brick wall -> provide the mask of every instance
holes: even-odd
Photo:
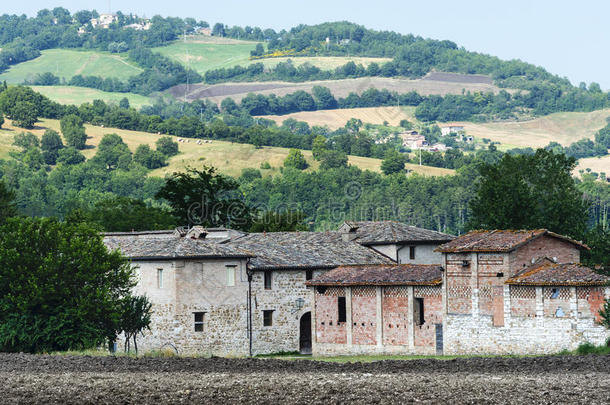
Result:
[[[314,288],[315,292],[315,319],[316,341],[320,343],[332,343],[343,344],[347,342],[346,323],[338,323],[338,296],[345,296],[344,288],[330,287],[319,293],[318,288]]]
[[[383,345],[408,345],[409,339],[409,310],[408,287],[403,286],[401,287],[385,287],[382,304],[383,324]]]
[[[547,257],[551,259],[556,258],[559,263],[576,263],[580,262],[580,251],[571,243],[549,236],[542,236],[512,252],[510,257],[511,265],[511,272],[510,276],[524,268],[532,264],[532,259],[536,260],[543,257]]]
[[[511,316],[520,317],[536,317],[536,288],[532,286],[510,286],[510,298]]]
[[[352,334],[353,344],[372,345],[376,344],[376,331],[377,327],[376,312],[376,287],[352,287]]]
[[[435,332],[437,323],[442,323],[442,293],[440,287],[435,287],[423,286],[414,288],[414,298],[424,298],[424,325],[414,325],[414,346],[420,346],[435,347],[436,343]]]

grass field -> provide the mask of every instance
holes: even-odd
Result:
[[[285,119],[292,118],[309,123],[310,126],[328,126],[331,130],[335,130],[345,125],[349,119],[354,118],[361,119],[364,123],[377,124],[382,124],[385,122],[392,126],[398,126],[401,119],[406,119],[412,122],[416,120],[414,115],[415,107],[369,107],[363,108],[328,110],[323,110],[308,112],[301,112],[284,115],[279,115],[262,116],[265,118],[274,120],[280,126]]]
[[[599,173],[603,172],[610,176],[610,154],[602,157],[594,157],[582,159],[579,160],[576,170],[586,169],[588,168],[595,172]]]
[[[199,37],[199,39],[187,38],[187,42],[179,41],[167,46],[154,48],[153,50],[190,67],[202,74],[211,69],[228,68],[237,65],[246,66],[253,63],[263,63],[265,67],[271,68],[289,59],[297,66],[306,62],[325,70],[333,69],[350,61],[367,66],[372,62],[383,63],[392,59],[386,58],[346,57],[308,57],[274,58],[255,60],[250,60],[250,51],[255,49],[257,42],[247,41],[232,41],[224,38],[208,37]]]
[[[39,73],[50,72],[67,80],[76,74],[118,78],[123,80],[137,74],[143,70],[120,55],[96,51],[83,51],[60,49],[43,50],[38,58],[15,65],[0,75],[0,80],[5,80],[9,83],[21,83],[25,80],[33,77]]]
[[[223,173],[234,176],[239,176],[243,168],[259,168],[262,162],[269,162],[272,169],[261,170],[264,175],[277,174],[290,149],[275,147],[265,147],[258,149],[251,145],[234,143],[214,140],[210,143],[196,144],[196,140],[190,138],[188,143],[179,143],[180,154],[171,158],[168,166],[151,172],[151,175],[160,176],[177,171],[183,171],[187,166],[198,167],[204,164],[216,167]],[[132,131],[86,125],[86,130],[88,137],[87,144],[94,147],[82,151],[88,159],[95,154],[97,146],[104,134],[115,133],[122,137],[124,141],[133,152],[141,144],[148,144],[154,147],[155,142],[161,135]],[[0,133],[0,157],[7,157],[9,152],[12,148],[13,136],[24,130],[13,126],[8,119]],[[380,159],[350,156],[349,160],[350,164],[373,171],[380,171]],[[453,170],[408,164],[406,168],[423,175],[452,175]],[[39,136],[48,128],[59,130],[59,120],[42,119],[31,132]],[[314,161],[310,151],[302,151],[313,170],[319,166],[319,162]]]
[[[118,103],[122,98],[127,97],[132,107],[138,108],[144,105],[148,105],[152,104],[152,100],[148,97],[130,93],[105,92],[100,90],[80,87],[68,86],[30,86],[36,91],[46,96],[52,100],[64,104],[73,104],[79,106],[86,102],[91,102],[97,99],[102,100],[108,103]]]

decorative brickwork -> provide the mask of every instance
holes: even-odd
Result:
[[[383,287],[384,297],[399,297],[404,298],[408,297],[408,287],[404,286],[398,286],[396,287],[393,286],[389,287]]]
[[[439,286],[418,286],[414,287],[414,296],[417,297],[438,297],[442,296],[442,288]]]

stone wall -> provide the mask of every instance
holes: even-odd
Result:
[[[544,287],[527,287],[535,289],[535,297],[531,299],[531,290],[525,290],[524,287],[504,286],[504,326],[495,327],[491,316],[477,314],[460,315],[447,313],[444,318],[444,354],[541,354],[556,353],[564,349],[573,350],[580,344],[588,342],[598,345],[604,344],[610,336],[610,331],[597,324],[593,314],[598,311],[602,304],[599,287],[567,287],[565,292],[556,298],[551,297]],[[602,287],[605,297],[610,297],[610,287]],[[556,308],[566,308],[564,315],[558,316]],[[532,300],[536,315],[531,316]],[[589,299],[576,297],[594,297]]]

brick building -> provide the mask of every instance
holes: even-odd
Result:
[[[610,332],[595,323],[604,299],[610,297],[609,279],[579,264],[581,250],[588,248],[581,243],[545,230],[527,231],[474,231],[440,246],[435,251],[442,254],[440,265],[380,265],[340,267],[310,281],[314,305],[313,354],[388,353],[433,353],[456,354],[483,353],[549,353],[572,348],[585,341],[601,345],[610,336]]]
[[[227,229],[204,229],[197,227],[187,230],[145,232],[107,233],[103,239],[109,249],[119,249],[136,266],[138,282],[135,293],[147,295],[153,304],[152,330],[139,339],[139,345],[144,351],[172,347],[181,353],[196,353],[222,355],[241,355],[287,351],[311,352],[312,297],[304,282],[340,266],[373,265],[392,265],[397,262],[424,263],[441,259],[441,254],[432,251],[440,244],[452,240],[452,236],[390,221],[345,223],[335,232],[290,232],[247,234]]]

